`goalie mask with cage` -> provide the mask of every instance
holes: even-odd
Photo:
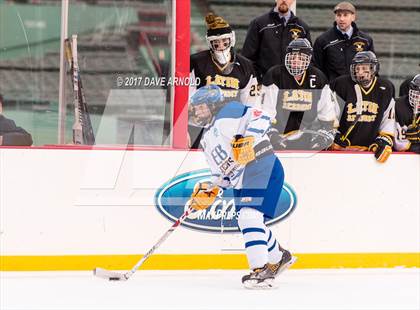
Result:
[[[411,81],[409,85],[409,102],[415,112],[416,110],[417,114],[420,110],[420,74],[417,74]]]
[[[290,42],[286,49],[285,64],[287,71],[293,76],[298,76],[303,74],[307,69],[311,61],[312,55],[313,50],[310,43],[307,39],[301,38],[296,39]]]
[[[194,126],[204,127],[209,124],[210,124],[213,118],[221,108],[223,106],[224,98],[222,90],[218,86],[214,85],[208,85],[202,87],[198,89],[190,99],[189,112],[189,123]]]
[[[231,60],[232,56],[231,50],[235,44],[235,34],[228,23],[221,17],[217,16],[210,12],[205,19],[207,25],[207,29],[206,40],[213,57],[219,64],[223,66],[228,64]]]
[[[352,80],[357,83],[364,87],[368,87],[371,83],[376,75],[379,71],[379,63],[376,56],[373,52],[369,51],[363,51],[357,53],[353,58],[350,67],[350,72]]]

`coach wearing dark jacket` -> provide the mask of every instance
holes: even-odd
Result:
[[[251,21],[243,47],[242,51],[242,55],[253,61],[259,81],[261,82],[263,76],[272,66],[276,65],[283,64],[285,55],[286,48],[292,40],[299,38],[306,38],[311,42],[309,27],[301,19],[294,15],[290,8],[295,0],[276,0],[276,6],[271,11],[258,17]]]
[[[5,117],[2,113],[2,109],[3,99],[0,93],[0,146],[29,146],[33,143],[31,135],[22,128],[21,127],[17,127],[14,121]]]
[[[356,53],[362,51],[374,51],[373,41],[371,37],[365,33],[359,30],[355,23],[356,15],[356,9],[350,2],[341,2],[335,6],[334,10],[335,16],[335,21],[333,27],[321,35],[315,40],[314,47],[314,61],[316,66],[321,69],[330,81],[341,75],[350,74],[349,70],[351,62]]]

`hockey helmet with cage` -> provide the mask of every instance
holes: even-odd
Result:
[[[214,15],[213,13],[209,13],[205,18],[207,29],[206,40],[213,57],[222,66],[226,65],[232,61],[232,49],[235,44],[235,33],[230,26],[222,17]]]
[[[224,100],[223,92],[219,86],[215,85],[208,85],[200,88],[196,91],[190,99],[189,116],[189,120],[192,125],[197,126],[203,126],[208,125],[211,121],[214,115],[219,111],[223,104]]]
[[[357,53],[353,58],[350,67],[350,71],[351,77],[354,82],[359,84],[365,87],[369,86],[369,85],[379,71],[380,66],[377,58],[375,54],[371,51],[363,51]],[[364,72],[358,73],[356,68],[360,65],[369,65],[369,70]]]
[[[303,74],[307,69],[310,63],[312,56],[313,50],[311,45],[309,41],[305,38],[299,38],[290,42],[286,49],[285,64],[287,71],[293,76],[298,76]]]
[[[418,111],[420,111],[420,74],[417,74],[411,81],[409,84],[409,102],[412,107]]]

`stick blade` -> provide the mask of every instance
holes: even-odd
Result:
[[[95,268],[93,271],[94,275],[101,278],[111,281],[125,281],[129,279],[123,274],[111,271],[101,268]]]

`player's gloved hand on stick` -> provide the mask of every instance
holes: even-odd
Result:
[[[392,138],[388,136],[384,135],[380,135],[375,139],[374,143],[370,145],[368,150],[374,152],[375,157],[378,162],[383,163],[386,161],[392,152],[392,144],[393,146]]]
[[[218,187],[209,182],[197,182],[194,187],[193,193],[191,195],[191,201],[190,205],[193,209],[198,210],[202,210],[207,208],[211,206],[214,202],[216,198],[222,194],[222,190]]]
[[[245,165],[255,159],[255,152],[253,147],[255,138],[252,136],[248,136],[244,137],[240,135],[237,135],[231,142],[233,158],[236,162],[242,165]]]
[[[352,145],[349,139],[344,137],[338,130],[335,136],[334,141],[334,142],[331,147],[332,150],[342,150]]]
[[[411,144],[415,144],[420,143],[420,117],[418,117],[415,123],[416,124],[410,124],[407,129],[406,132],[406,137],[408,141],[410,141]]]

